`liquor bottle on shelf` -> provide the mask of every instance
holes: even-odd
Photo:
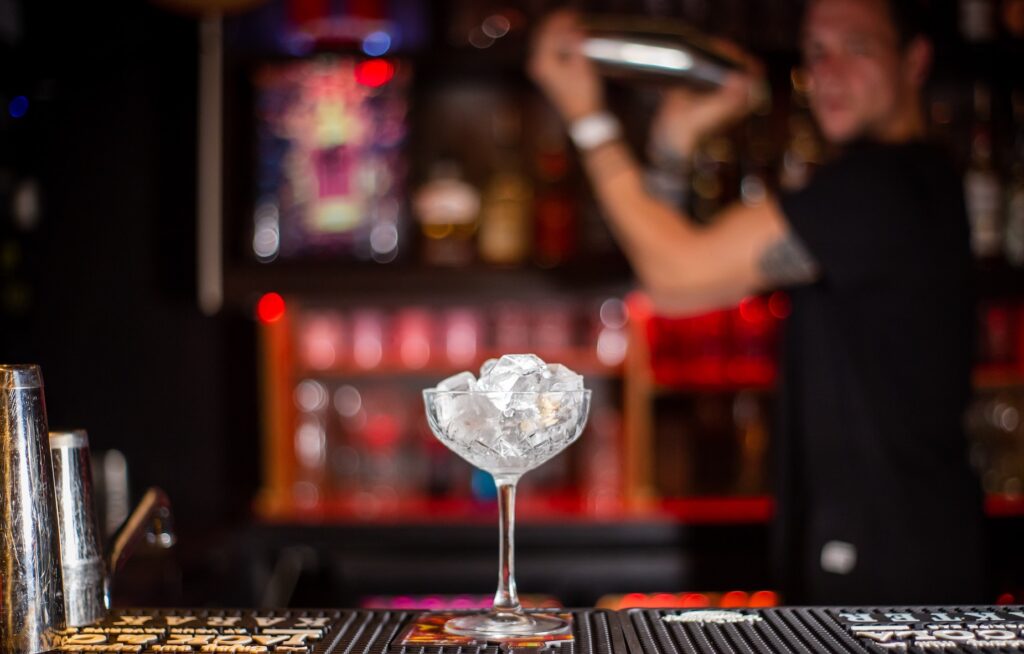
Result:
[[[585,503],[585,510],[591,514],[613,513],[622,508],[623,496],[622,454],[621,449],[623,423],[621,411],[610,403],[601,403],[590,418],[588,439],[581,442],[583,463],[581,474],[581,490]]]
[[[764,201],[767,197],[769,189],[774,188],[774,182],[771,171],[772,147],[767,117],[771,111],[770,105],[766,104],[747,122],[745,136],[745,154],[741,156],[739,194],[740,201],[747,206],[754,206]]]
[[[691,181],[691,215],[699,222],[705,223],[711,220],[715,213],[733,197],[737,184],[735,147],[731,139],[723,134],[710,139],[695,152],[693,160],[693,171]]]
[[[953,132],[952,134],[953,112],[950,102],[941,98],[935,98],[930,101],[928,115],[929,122],[928,129],[928,140],[938,145],[950,153],[954,152]]]
[[[782,165],[779,175],[779,183],[782,188],[788,190],[796,190],[807,184],[814,169],[821,162],[821,149],[811,119],[802,112],[792,114],[789,123],[789,138],[782,156]]]
[[[428,181],[418,189],[413,199],[414,210],[421,227],[423,239],[423,250],[422,255],[424,262],[432,265],[455,266],[466,266],[474,259],[473,238],[477,231],[480,211],[480,193],[463,178],[461,167],[452,159],[443,158],[432,166]]]
[[[293,498],[297,506],[303,508],[313,508],[324,500],[324,492],[328,484],[326,412],[328,405],[328,392],[323,384],[313,379],[305,379],[298,383],[294,391],[293,398],[298,413],[293,442],[295,462]]]
[[[1005,246],[1007,260],[1014,267],[1024,267],[1024,91],[1016,91],[1012,96],[1014,123],[1016,133],[1012,153],[1012,163],[1010,169],[1010,177],[1007,184]]]
[[[790,95],[787,139],[782,154],[778,176],[779,186],[785,190],[797,190],[807,184],[814,169],[822,161],[822,146],[808,109],[807,86],[806,78],[798,69],[792,69],[790,77],[792,86]]]
[[[1011,38],[1019,40],[1024,38],[1024,0],[1003,0],[1001,15],[1003,31]]]
[[[962,37],[967,41],[973,43],[984,43],[992,41],[995,36],[995,0],[959,0],[959,18],[958,23]]]
[[[733,416],[740,453],[739,468],[734,489],[737,493],[751,495],[766,492],[766,458],[768,439],[768,421],[759,396],[752,391],[743,391],[736,394],[733,403]]]
[[[509,103],[495,111],[492,117],[492,127],[497,150],[495,169],[485,187],[481,209],[480,229],[478,244],[481,259],[488,263],[502,265],[514,265],[522,263],[528,257],[530,246],[530,215],[532,203],[532,187],[522,169],[521,114],[517,106]]]
[[[541,267],[554,267],[563,263],[574,254],[577,236],[577,206],[568,182],[569,159],[561,126],[556,121],[546,121],[542,127],[535,160],[535,171],[538,183],[534,206],[534,261]],[[554,129],[543,129],[549,125],[554,125]]]
[[[991,104],[989,88],[979,82],[974,88],[974,120],[972,128],[969,162],[964,181],[964,191],[967,211],[970,224],[972,250],[977,259],[992,260],[1001,256],[1003,250],[1002,233],[1002,200],[1001,183],[993,163],[991,124]]]

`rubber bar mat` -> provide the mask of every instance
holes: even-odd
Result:
[[[763,609],[711,610],[635,609],[620,613],[624,634],[632,654],[743,653],[787,653],[830,654],[900,652],[919,653],[940,651],[951,654],[989,652],[1024,652],[1024,606],[981,607],[898,607],[818,608],[806,607]]]
[[[170,609],[114,609],[102,622],[90,626],[67,629],[62,636],[59,652],[134,652],[140,654],[163,652],[214,652],[253,654],[268,652],[314,654],[496,654],[509,649],[488,643],[454,646],[400,646],[396,638],[420,611]],[[560,654],[626,654],[625,642],[617,615],[606,609],[571,610],[574,620],[574,640],[552,643],[548,646],[530,651]]]

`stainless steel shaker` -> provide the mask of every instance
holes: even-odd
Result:
[[[169,548],[175,543],[170,503],[164,492],[156,488],[149,488],[139,504],[114,536],[106,553],[101,546],[99,525],[96,514],[88,437],[84,430],[50,432],[49,439],[53,469],[62,558],[65,608],[68,626],[77,627],[95,623],[105,617],[109,607],[113,576],[145,536],[159,547]]]
[[[82,626],[99,620],[105,616],[109,603],[109,590],[98,530],[87,436],[83,429],[65,432],[51,432],[49,436],[57,504],[65,600],[66,619],[68,626]]]
[[[0,365],[0,537],[0,650],[6,654],[34,654],[56,649],[60,632],[65,626],[62,574],[45,404],[41,371],[37,365]]]
[[[665,19],[638,17],[589,16],[583,20],[587,35],[582,45],[583,54],[611,74],[630,77],[667,79],[707,87],[722,86],[729,74],[743,68],[742,63],[731,54],[726,52],[714,41],[684,24]]]

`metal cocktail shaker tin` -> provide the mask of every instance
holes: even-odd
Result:
[[[637,77],[670,79],[707,87],[722,86],[729,74],[743,68],[742,63],[710,39],[684,24],[668,20],[634,17],[600,17],[590,16],[582,21],[587,34],[582,46],[582,53],[611,74]]]
[[[49,433],[49,446],[51,451],[59,528],[66,620],[68,627],[78,627],[98,622],[106,616],[110,603],[113,576],[145,538],[159,547],[170,548],[176,541],[169,498],[158,488],[149,488],[137,506],[111,540],[106,550],[102,548],[94,500],[90,453],[87,433],[83,430],[53,432]]]
[[[0,582],[0,651],[12,654],[34,654],[57,648],[58,631],[65,627],[62,574],[48,433],[42,377],[39,367],[34,365],[0,365],[0,535],[0,568],[2,575]]]
[[[66,620],[68,626],[80,626],[93,623],[105,617],[109,604],[109,586],[103,551],[101,547],[93,493],[93,485],[87,433],[83,430],[51,432],[49,438],[54,477],[61,549]]]

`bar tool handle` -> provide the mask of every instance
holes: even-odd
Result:
[[[173,546],[176,541],[170,500],[164,491],[156,487],[151,487],[146,492],[136,507],[115,535],[108,556],[109,576],[112,576],[120,570],[144,538],[165,549]]]

